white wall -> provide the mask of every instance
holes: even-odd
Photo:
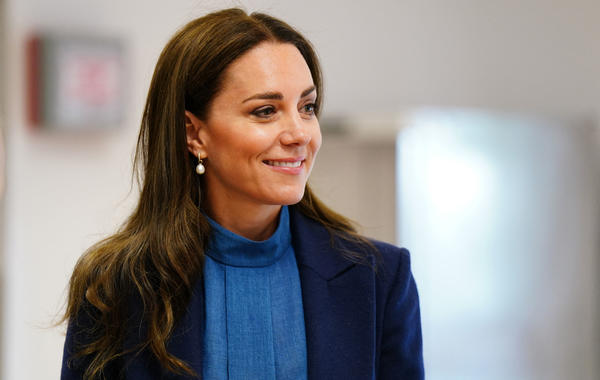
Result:
[[[126,214],[135,197],[128,197],[130,162],[139,118],[152,69],[159,51],[174,30],[188,20],[218,6],[235,2],[177,0],[171,1],[153,0],[5,0],[5,50],[1,52],[6,83],[3,92],[6,108],[3,122],[7,147],[6,193],[4,203],[3,278],[2,379],[37,379],[58,377],[63,339],[57,329],[46,329],[61,303],[69,273],[76,259],[89,244],[113,230]],[[574,114],[596,112],[600,93],[600,54],[596,38],[600,32],[600,4],[591,0],[552,2],[537,0],[490,2],[459,0],[412,1],[376,0],[367,5],[340,0],[325,2],[310,0],[284,3],[266,0],[240,2],[277,15],[300,27],[315,44],[323,61],[326,80],[326,113],[333,114],[368,112],[378,114],[392,112],[401,107],[424,104],[470,106]],[[65,31],[89,31],[121,36],[128,43],[130,68],[128,113],[122,127],[109,132],[84,135],[33,133],[26,128],[24,117],[24,43],[27,33],[37,28]]]
[[[319,6],[311,6],[302,2],[295,2],[294,9],[285,7],[286,14],[314,36],[326,69],[328,87],[326,108],[334,113],[395,110],[398,105],[423,105],[464,106],[557,113],[587,112],[598,108],[600,96],[600,49],[594,37],[600,35],[600,3],[593,0],[558,1],[532,0],[480,1],[475,0],[431,1],[407,0],[373,1],[368,7],[362,2],[326,2]]]

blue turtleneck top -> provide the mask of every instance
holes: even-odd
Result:
[[[263,379],[268,380],[307,379],[306,342],[300,280],[291,240],[288,207],[283,206],[280,213],[278,228],[270,238],[264,241],[252,241],[229,231],[208,217],[213,231],[206,254],[204,274],[206,312],[203,371],[203,378],[219,380]]]

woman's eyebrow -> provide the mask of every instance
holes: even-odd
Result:
[[[316,90],[316,87],[313,85],[302,92],[301,97],[301,98],[305,97],[311,93]]]
[[[281,93],[277,92],[263,92],[265,93],[261,93],[253,95],[246,99],[241,102],[244,103],[248,101],[257,99],[264,100],[281,100],[283,99],[283,95]],[[316,87],[313,85],[302,92],[301,96],[302,98],[308,95],[314,91],[315,91]]]
[[[283,99],[283,95],[281,93],[277,92],[264,92],[266,93],[261,93],[253,95],[250,97],[242,101],[242,103],[244,103],[251,100],[258,99],[277,100],[281,100]]]

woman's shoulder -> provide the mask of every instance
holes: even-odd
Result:
[[[410,251],[406,248],[397,246],[393,244],[361,235],[357,235],[348,239],[343,239],[343,250],[346,251],[358,252],[363,259],[371,263],[376,274],[380,274],[384,276],[405,276],[410,275]]]
[[[292,237],[295,247],[303,262],[316,267],[325,274],[335,272],[334,268],[338,270],[342,270],[352,265],[364,263],[366,268],[370,267],[380,280],[385,280],[399,276],[404,277],[410,276],[410,252],[405,248],[401,248],[389,243],[355,234],[351,234],[340,231],[334,233],[324,225],[292,209],[290,213],[291,221]]]
[[[410,271],[410,253],[408,249],[403,247],[399,247],[390,243],[373,239],[368,239],[375,249],[375,255],[379,255],[382,262],[385,266],[395,268],[399,270],[403,270]]]
[[[411,268],[411,259],[409,250],[405,248],[396,246],[386,242],[369,239],[376,251],[374,254],[377,262],[376,271],[376,276],[378,285],[387,290],[396,288],[402,293],[414,286],[414,280]]]

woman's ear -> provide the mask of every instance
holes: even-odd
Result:
[[[188,149],[193,155],[197,157],[200,155],[201,158],[206,158],[207,154],[205,142],[201,137],[202,132],[205,127],[205,124],[191,112],[186,110],[185,113],[185,121],[186,133],[187,145]]]

